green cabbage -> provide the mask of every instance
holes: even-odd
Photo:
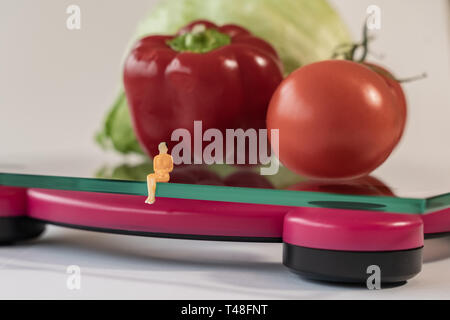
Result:
[[[348,30],[339,16],[326,0],[163,0],[154,8],[150,14],[139,26],[133,41],[150,34],[173,34],[180,28],[194,20],[201,19],[206,19],[218,24],[234,23],[245,27],[255,35],[264,39],[273,45],[281,57],[286,75],[301,66],[313,62],[330,58],[335,48],[340,44],[351,42]],[[133,133],[127,102],[122,90],[107,116],[102,130],[97,136],[98,143],[106,148],[113,148],[122,153],[143,153],[140,148]]]

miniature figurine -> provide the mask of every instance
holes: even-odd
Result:
[[[167,143],[163,142],[158,145],[159,154],[153,160],[154,173],[147,175],[148,197],[144,203],[152,204],[155,202],[156,182],[169,182],[170,178],[169,174],[173,169],[173,160],[172,156],[168,152]]]

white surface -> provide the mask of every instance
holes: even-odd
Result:
[[[336,298],[349,299],[450,298],[450,239],[427,241],[426,260],[422,273],[406,285],[377,292],[350,286],[335,286],[302,280],[281,266],[281,244],[245,244],[153,239],[98,234],[51,227],[42,239],[32,243],[0,248],[0,298],[88,298],[227,299],[259,298],[263,299]],[[120,79],[120,61],[136,22],[152,4],[151,0],[118,1],[101,0],[55,1],[1,0],[0,6],[0,155],[35,152],[44,157],[48,151],[61,153],[65,150],[99,153],[92,138],[113,98]],[[420,179],[448,180],[450,175],[449,121],[450,117],[450,91],[447,2],[443,0],[429,1],[421,0],[377,1],[335,0],[335,4],[351,26],[357,39],[367,4],[378,4],[382,8],[383,26],[373,50],[386,55],[383,62],[401,78],[427,71],[429,75],[427,80],[405,86],[409,100],[410,120],[402,143],[389,160],[375,174],[388,177],[386,184],[410,183],[402,173],[406,167],[412,173],[425,165],[429,168],[421,174]],[[71,31],[65,29],[66,7],[75,2],[82,8],[82,31]],[[66,287],[68,265],[79,265],[82,269],[82,290],[70,291]]]
[[[95,233],[54,227],[50,227],[45,235],[35,242],[11,247],[0,247],[0,299],[22,298],[27,299],[223,299],[414,299],[450,299],[450,237],[426,241],[425,260],[422,272],[403,286],[373,291],[361,287],[336,285],[307,281],[288,271],[281,263],[281,244],[252,244],[145,238]],[[69,275],[65,272],[70,265],[78,265],[81,269],[81,290],[71,291],[65,286]]]

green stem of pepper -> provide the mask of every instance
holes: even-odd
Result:
[[[174,50],[178,52],[206,53],[231,43],[231,38],[226,34],[222,33],[215,29],[206,29],[204,25],[200,24],[195,26],[191,31],[178,36],[166,42]]]

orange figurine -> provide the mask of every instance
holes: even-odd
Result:
[[[168,152],[167,143],[163,142],[158,145],[159,155],[155,156],[153,161],[154,173],[147,175],[148,197],[144,203],[152,204],[155,202],[156,182],[169,182],[170,178],[169,174],[173,169],[173,160],[172,156]]]

